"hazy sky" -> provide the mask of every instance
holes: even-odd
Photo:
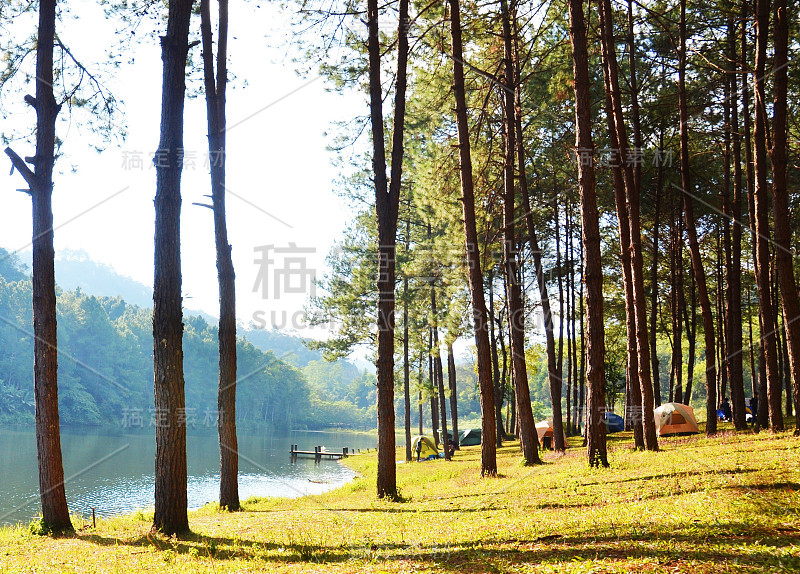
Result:
[[[366,98],[361,94],[339,95],[325,91],[325,82],[312,76],[299,78],[286,51],[291,51],[285,20],[273,6],[232,2],[230,13],[230,70],[237,78],[228,93],[228,226],[237,278],[237,316],[246,323],[256,315],[265,321],[298,326],[291,316],[302,310],[310,277],[323,271],[324,258],[353,216],[332,189],[337,175],[326,147],[333,122],[366,113]],[[145,284],[152,285],[155,172],[150,161],[158,141],[161,82],[161,61],[157,38],[143,37],[125,53],[136,57],[133,65],[123,65],[109,85],[124,104],[127,139],[98,153],[90,147],[99,140],[75,118],[69,123],[65,105],[57,133],[66,142],[57,164],[53,200],[56,250],[82,249],[92,257]],[[208,201],[209,185],[204,98],[188,100],[185,117],[185,165],[183,175],[182,247],[184,305],[218,315],[218,297],[211,211],[191,204]],[[94,1],[71,2],[80,18],[62,21],[57,32],[85,65],[100,58],[111,41],[114,24],[104,22]],[[10,250],[28,250],[31,239],[31,198],[14,190],[25,186],[21,176],[0,169],[4,208],[0,212],[0,246]],[[17,98],[5,93],[3,131],[31,129],[36,115]],[[29,21],[19,19],[13,23],[15,34],[29,35],[35,32]],[[22,156],[33,155],[33,144],[20,140],[11,145]],[[253,292],[261,269],[265,273],[266,296],[263,283]],[[254,261],[265,257],[261,246],[272,246],[262,267]],[[199,45],[192,52],[199,62]]]

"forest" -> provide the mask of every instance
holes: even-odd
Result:
[[[305,66],[318,70],[332,90],[361,91],[369,113],[340,125],[332,151],[341,173],[336,190],[358,213],[329,258],[329,267],[306,311],[311,321],[339,325],[329,338],[310,343],[328,359],[346,358],[358,345],[373,349],[376,372],[374,403],[378,440],[375,492],[379,498],[398,501],[396,428],[406,427],[406,460],[410,460],[412,413],[426,399],[443,435],[458,432],[459,406],[453,346],[459,339],[472,341],[482,429],[479,476],[497,476],[497,449],[514,437],[524,466],[543,462],[535,426],[543,411],[533,401],[545,373],[556,452],[564,452],[569,436],[582,434],[589,467],[609,467],[605,414],[613,405],[622,410],[636,450],[659,451],[653,408],[667,401],[697,405],[708,437],[718,434],[717,410],[730,400],[734,430],[748,432],[748,409],[758,395],[753,428],[777,433],[800,423],[800,303],[796,282],[799,71],[791,62],[799,47],[797,1],[769,0],[712,3],[567,0],[563,2],[367,2],[300,0],[285,5]],[[226,160],[211,162],[207,209],[212,211],[220,309],[217,330],[182,319],[180,212],[184,111],[188,74],[202,74],[207,113],[209,155],[226,158],[226,90],[237,59],[228,53],[228,1],[172,0],[166,3],[123,3],[137,15],[156,13],[165,30],[160,42],[163,70],[160,140],[156,154],[153,339],[154,409],[166,418],[156,428],[155,529],[170,534],[188,530],[185,485],[185,410],[191,396],[189,352],[195,339],[219,344],[217,409],[236,413],[241,350],[236,338],[236,293],[226,217]],[[23,159],[10,147],[5,150],[33,200],[34,379],[44,522],[57,529],[70,527],[65,501],[57,485],[60,475],[56,358],[57,343],[51,198],[58,113],[82,91],[80,83],[58,104],[51,79],[70,52],[57,38],[57,1],[40,0],[35,93],[24,98],[36,111],[36,155]],[[238,510],[236,417],[220,419],[220,507]],[[113,105],[90,74],[88,93],[98,114],[109,113]],[[23,59],[10,59],[6,82],[23,68]],[[105,308],[109,305],[75,296],[80,306]],[[189,55],[199,44],[201,60]]]
[[[124,432],[152,429],[154,423],[152,376],[152,309],[129,304],[118,297],[96,297],[77,290],[58,292],[58,321],[60,333],[59,410],[61,423],[73,426],[100,426]],[[237,421],[245,432],[284,432],[300,428],[322,429],[331,427],[362,428],[374,425],[374,410],[370,412],[371,375],[344,361],[328,363],[318,353],[308,350],[298,338],[265,331],[248,331],[237,339],[237,365],[240,370]],[[16,258],[0,249],[0,313],[4,319],[0,329],[0,344],[4,350],[0,362],[0,425],[26,425],[34,422],[34,400],[30,369],[33,357],[30,299],[32,280]],[[186,316],[183,340],[187,397],[187,423],[194,432],[214,431],[219,414],[214,396],[217,383],[216,328],[201,317]]]
[[[362,86],[370,94],[372,148],[352,177],[342,182],[342,195],[365,209],[337,248],[324,295],[315,301],[322,316],[350,317],[332,340],[323,343],[334,356],[367,339],[377,348],[379,414],[393,398],[391,364],[426,366],[441,398],[447,396],[440,357],[457,337],[473,335],[483,410],[483,437],[494,436],[498,447],[507,433],[519,437],[524,461],[539,462],[530,407],[531,369],[525,356],[538,345],[549,374],[555,448],[563,449],[564,437],[585,430],[590,465],[607,466],[602,413],[619,399],[636,448],[659,450],[652,409],[668,401],[696,405],[708,436],[716,434],[717,410],[729,401],[736,429],[748,429],[750,397],[759,396],[755,428],[798,427],[798,373],[796,268],[798,157],[798,71],[791,63],[798,46],[796,3],[766,1],[687,6],[687,2],[613,3],[509,3],[367,6],[369,43],[348,42],[348,19],[361,12],[341,13],[323,3],[305,2],[299,20],[319,32],[309,51],[338,84]],[[483,473],[494,473],[492,448],[484,438]],[[377,491],[392,496],[391,461],[386,460],[387,480]],[[505,401],[516,411],[510,433],[502,411]],[[340,63],[342,43],[351,48],[347,66]]]

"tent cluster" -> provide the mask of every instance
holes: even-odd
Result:
[[[696,421],[692,407],[678,403],[665,403],[654,410],[655,416],[656,431],[658,436],[665,436],[669,435],[699,433],[699,428]],[[605,411],[606,432],[610,434],[624,431],[625,422],[622,416],[610,411]],[[552,424],[548,421],[540,421],[536,426],[539,442],[546,448],[551,448],[553,432]]]
[[[657,436],[663,436],[681,434],[699,433],[699,428],[696,421],[692,407],[678,403],[665,403],[654,410]],[[412,451],[414,458],[422,459],[433,459],[441,457],[440,452],[433,440],[425,436],[420,435],[412,438]],[[539,442],[544,448],[552,448],[552,441],[554,432],[552,424],[545,420],[535,424]],[[624,428],[624,418],[611,411],[606,411],[605,416],[605,422],[607,426],[607,433],[623,432]],[[472,446],[481,444],[481,429],[468,429],[460,433],[459,442],[460,446]]]

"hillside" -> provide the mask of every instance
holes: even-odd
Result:
[[[84,278],[74,290],[58,289],[59,365],[59,397],[61,421],[65,424],[101,425],[111,427],[148,428],[153,418],[151,309],[130,303],[119,297],[92,295],[86,290],[99,291],[125,285],[126,279],[114,274],[112,269],[79,257],[67,263],[67,269],[95,270],[74,274]],[[349,386],[363,376],[352,366],[321,363],[313,368],[313,385],[309,383],[302,369],[315,359],[314,353],[306,349],[299,338],[272,333],[272,340],[279,342],[275,351],[269,349],[268,340],[261,349],[242,337],[238,341],[237,421],[244,426],[264,426],[278,430],[294,428],[319,428],[331,425],[370,425],[374,419],[362,396],[370,391],[361,385],[362,395],[348,397]],[[0,250],[0,344],[4,351],[0,357],[0,424],[27,424],[33,421],[31,285],[26,267],[18,257]],[[184,319],[184,362],[186,385],[187,421],[196,428],[215,425],[218,350],[216,328],[202,317],[188,315]],[[328,380],[336,382],[338,390],[325,387]],[[277,357],[288,354],[295,359],[291,363]],[[137,292],[135,285],[127,291]]]

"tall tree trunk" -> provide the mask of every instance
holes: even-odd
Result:
[[[433,317],[432,334],[433,332],[433,346],[432,350],[434,359],[434,371],[438,390],[440,414],[441,434],[441,441],[445,455],[445,460],[450,460],[448,435],[447,426],[446,403],[441,356],[439,345],[438,328],[437,324],[438,318],[438,313],[435,288],[431,283],[430,299],[431,303],[431,313]]]
[[[453,440],[455,444],[455,450],[460,450],[460,444],[458,426],[457,391],[456,369],[454,356],[452,342],[448,342],[447,346],[448,374],[448,379],[450,391],[450,402]]]
[[[659,162],[657,169],[657,177],[655,199],[655,207],[653,233],[653,242],[651,276],[650,311],[650,329],[649,333],[654,395],[654,402],[656,407],[662,404],[659,362],[656,344],[657,340],[656,335],[658,315],[658,269],[660,212],[663,182],[663,162]],[[661,127],[659,141],[659,149],[663,149],[663,126]]]
[[[497,348],[496,320],[494,314],[494,281],[493,268],[491,267],[487,270],[488,280],[488,284],[489,306],[488,310],[490,342],[493,368],[496,428],[496,443],[497,447],[501,447],[504,433],[502,427],[501,409],[505,383],[505,355],[504,358],[503,374],[501,378]]]
[[[742,216],[741,210],[742,198],[741,140],[739,129],[737,58],[735,28],[733,13],[728,20],[728,44],[730,95],[730,103],[731,117],[730,128],[732,144],[733,180],[733,196],[731,208],[732,226],[731,265],[726,275],[728,315],[728,352],[727,363],[734,425],[737,430],[747,429],[743,373],[742,296],[741,274]]]
[[[779,336],[779,344],[781,364],[781,377],[783,389],[786,397],[785,416],[792,417],[792,405],[791,401],[792,395],[792,383],[790,373],[790,368],[789,353],[786,335],[787,326],[785,318],[782,313],[780,317]]]
[[[519,56],[518,33],[515,33],[516,48],[515,53],[515,125],[517,157],[519,168],[519,177],[529,242],[534,261],[534,269],[539,290],[545,329],[546,341],[546,348],[554,434],[554,448],[558,451],[564,451],[566,447],[563,425],[561,402],[561,380],[557,371],[553,322],[546,280],[542,263],[542,252],[539,246],[534,224],[525,165],[525,153],[521,114],[521,74]],[[516,32],[516,17],[514,23]]]
[[[60,436],[57,371],[58,367],[56,297],[55,291],[52,198],[55,155],[55,123],[61,106],[55,101],[53,90],[53,60],[56,14],[56,0],[40,0],[36,50],[36,69],[35,98],[27,95],[24,100],[36,109],[36,155],[25,160],[33,165],[33,171],[9,146],[5,150],[14,167],[25,179],[32,202],[33,241],[32,299],[34,338],[34,395],[39,487],[43,521],[50,530],[57,532],[73,530],[66,499]]]
[[[181,173],[180,151],[183,147],[183,123],[185,92],[185,69],[188,52],[188,34],[193,0],[173,0],[169,5],[167,35],[161,38],[163,74],[160,141],[156,160],[154,313],[153,318],[154,350],[154,402],[156,421],[155,492],[155,510],[153,528],[169,535],[188,531],[186,438],[185,415],[185,399],[182,340],[183,331],[181,287],[182,283],[180,249]]]
[[[755,205],[756,277],[763,330],[761,334],[766,364],[767,388],[767,402],[769,410],[769,423],[772,430],[783,430],[783,423],[777,350],[776,332],[774,328],[776,311],[770,292],[770,249],[771,235],[769,227],[769,201],[767,183],[767,109],[764,74],[766,66],[769,32],[770,4],[769,0],[756,0],[756,62],[754,74],[755,114],[754,145],[754,162],[755,178],[754,199]]]
[[[495,419],[494,396],[491,375],[491,365],[486,308],[483,292],[483,281],[475,216],[475,207],[472,166],[463,69],[463,50],[459,0],[448,0],[450,8],[454,85],[453,89],[456,103],[456,119],[458,135],[463,214],[464,218],[466,251],[477,353],[482,421],[481,464],[481,476],[496,476],[497,470],[495,436]]]
[[[555,179],[556,175],[554,171],[553,177],[554,179],[553,200],[554,226],[556,249],[556,262],[559,308],[559,331],[557,365],[557,374],[563,389],[563,383],[564,379],[563,374],[564,318],[564,300],[563,277],[560,238],[560,218],[558,204],[559,197],[555,188]],[[568,400],[566,406],[567,410],[566,414],[568,428],[570,418],[569,405]],[[569,435],[569,427],[567,432]]]
[[[503,88],[505,119],[504,205],[504,236],[503,243],[504,267],[507,290],[507,301],[513,376],[516,389],[517,410],[520,427],[520,444],[524,459],[526,464],[540,463],[538,437],[533,417],[525,356],[525,314],[520,283],[516,236],[516,215],[515,204],[516,190],[514,185],[516,144],[515,91],[515,75],[513,61],[511,22],[507,0],[500,0],[501,14],[504,44],[504,76],[505,84]]]
[[[418,396],[418,425],[419,435],[423,435],[424,433],[423,405],[424,404],[423,399],[422,392],[420,389]],[[422,380],[421,367],[422,363],[420,359],[420,384]]]
[[[580,278],[580,285],[579,302],[580,311],[579,313],[580,319],[579,323],[580,327],[580,373],[579,377],[580,393],[579,401],[578,430],[580,435],[583,424],[583,420],[585,408],[585,345],[584,302],[584,295],[583,266],[581,262],[579,266]],[[583,262],[583,245],[579,239],[579,251],[580,261]]]
[[[570,36],[572,51],[576,108],[576,141],[579,185],[583,231],[585,281],[587,293],[587,371],[588,391],[587,414],[587,453],[590,466],[608,466],[606,443],[606,429],[604,416],[605,402],[605,353],[602,286],[603,281],[601,260],[599,220],[595,188],[595,175],[593,161],[594,145],[591,132],[591,107],[586,30],[582,0],[569,0]]]
[[[373,166],[376,201],[376,213],[378,232],[378,278],[377,357],[376,361],[377,379],[378,461],[376,486],[378,498],[397,499],[395,452],[394,359],[396,237],[403,155],[404,150],[403,141],[407,76],[408,38],[408,0],[400,0],[398,23],[398,55],[394,107],[391,160],[391,180],[387,183],[387,172],[382,105],[381,66],[381,52],[378,21],[379,11],[378,0],[368,0],[367,9],[370,108],[373,150]]]
[[[748,196],[749,229],[751,236],[751,244],[754,275],[757,274],[758,263],[756,229],[755,186],[754,151],[751,135],[751,123],[750,98],[747,79],[743,79],[742,86],[742,99],[746,177]],[[758,358],[758,364],[757,377],[752,378],[753,395],[760,395],[757,412],[753,413],[756,430],[769,424],[767,394],[766,366],[763,339],[760,339],[757,346]],[[742,28],[741,33],[741,55],[740,64],[743,70],[748,71],[748,52],[747,41],[749,17],[751,13],[751,4],[749,0],[742,0],[741,13]],[[759,333],[764,333],[761,311],[759,304]]]
[[[650,355],[647,319],[647,305],[644,288],[639,191],[629,159],[630,153],[619,86],[616,53],[613,32],[613,13],[610,0],[601,0],[601,26],[603,30],[603,58],[607,72],[606,88],[610,91],[610,96],[614,128],[616,132],[616,149],[621,163],[630,231],[629,240],[630,257],[632,288],[636,331],[637,365],[641,392],[642,422],[646,450],[658,450],[653,410],[654,406],[653,385],[650,369]]]
[[[499,380],[501,389],[504,391],[510,389],[510,400],[512,403],[512,410],[513,414],[510,426],[510,432],[517,437],[517,428],[516,403],[515,405],[516,396],[513,385],[508,383],[508,356],[507,347],[505,341],[505,334],[502,321],[503,313],[501,312],[497,319],[498,335],[497,340],[501,346],[502,364]]]
[[[409,322],[408,299],[409,295],[408,291],[409,283],[408,276],[404,274],[403,283],[403,358],[404,384],[404,420],[406,461],[412,461],[412,456],[411,443],[412,439],[411,434],[411,418],[410,379],[409,338]],[[410,222],[407,222],[406,229],[406,247],[408,250],[409,240]]]
[[[753,391],[758,392],[758,375],[755,366],[755,350],[756,348],[753,341],[752,316],[752,304],[750,290],[748,288],[747,293],[748,323],[749,358],[751,381],[751,387]],[[756,413],[751,411],[751,415],[755,418]]]
[[[656,335],[658,307],[658,280],[657,265],[658,257],[660,202],[663,184],[663,161],[659,161],[657,167],[657,173],[653,235],[653,258],[651,274],[651,313],[649,337],[650,359],[652,366],[652,381],[654,401],[654,406],[659,406],[662,401],[660,383],[660,374],[658,357],[656,345],[657,341]],[[636,69],[636,46],[634,28],[633,0],[628,0],[628,53],[630,77],[631,111],[633,131],[634,158],[639,158],[643,147],[641,131],[638,81]],[[633,180],[635,193],[637,197],[641,194],[642,178],[642,161],[635,160],[633,167]],[[659,148],[663,149],[664,128],[662,124],[659,134]]]
[[[569,209],[569,200],[565,200],[564,209],[564,259],[566,275],[566,286],[567,304],[565,305],[567,313],[564,318],[567,328],[567,402],[567,427],[570,435],[575,435],[575,402],[573,398],[575,394],[574,360],[575,340],[575,291],[573,287],[572,266],[572,219]]]
[[[430,387],[430,395],[429,399],[430,403],[431,421],[432,432],[435,446],[438,448],[440,444],[439,435],[439,419],[437,395],[438,391],[437,387],[438,380],[434,358],[433,333],[433,329],[429,326],[428,359],[428,368]]]
[[[673,259],[672,263],[674,271],[675,281],[672,285],[673,297],[673,364],[675,371],[675,391],[672,400],[676,402],[681,402],[683,398],[682,373],[683,360],[682,349],[682,332],[683,316],[685,312],[684,305],[685,297],[683,291],[683,270],[682,261],[683,231],[681,201],[678,201],[673,214],[673,223],[676,227],[673,239]]]
[[[689,405],[691,400],[696,356],[696,300],[697,292],[694,271],[690,265],[690,290],[691,298],[690,303],[691,313],[687,313],[687,308],[685,298],[682,302],[685,326],[687,332],[688,346],[687,381],[683,398],[683,404]]]
[[[576,330],[576,319],[577,311],[576,296],[577,292],[575,274],[575,260],[574,246],[570,240],[571,262],[570,268],[571,286],[571,304],[572,312],[570,316],[572,337],[573,337],[573,356],[572,360],[573,380],[573,424],[576,434],[580,434],[579,421],[579,414],[578,395],[580,383],[578,372],[579,367],[578,354],[578,336]],[[574,235],[574,219],[570,229]]]
[[[546,278],[542,262],[542,254],[535,228],[525,166],[526,162],[521,113],[521,74],[519,58],[519,47],[517,43],[515,54],[515,73],[516,141],[519,179],[529,243],[534,263],[534,271],[540,296],[545,332],[548,375],[552,412],[552,422],[554,434],[553,446],[556,451],[564,451],[566,447],[564,435],[561,400],[562,384],[558,374],[555,352],[554,328]],[[514,37],[518,40],[518,34]]]
[[[788,50],[789,22],[787,0],[775,0],[774,39],[775,46],[774,69],[773,143],[771,154],[773,179],[773,214],[775,229],[777,275],[781,290],[790,374],[794,392],[795,404],[799,404],[800,398],[800,303],[792,263],[787,180],[787,130]],[[796,433],[800,433],[800,411],[795,409]],[[790,404],[787,393],[787,413]],[[770,398],[771,406],[774,399]]]
[[[644,449],[645,445],[642,409],[642,399],[638,363],[632,275],[630,244],[630,228],[627,211],[621,163],[622,159],[617,155],[612,163],[613,185],[620,240],[620,254],[622,265],[622,279],[625,298],[626,332],[626,421],[630,421],[634,434],[634,444],[636,449]],[[610,146],[612,150],[620,150],[613,117],[609,69],[603,66],[604,82],[606,87],[605,110]]]
[[[719,325],[717,355],[718,359],[717,368],[718,375],[717,384],[717,406],[721,405],[722,400],[727,397],[727,342],[726,335],[728,328],[726,298],[726,293],[724,288],[725,278],[725,271],[733,261],[730,252],[730,230],[729,221],[722,215],[722,233],[717,233],[717,267],[716,271],[717,299],[717,321]],[[723,178],[724,197],[723,214],[730,210],[730,199],[728,194],[730,174],[726,173]],[[729,153],[725,155],[723,163],[728,164]],[[727,172],[730,166],[726,165],[722,169]]]
[[[219,349],[218,410],[218,430],[220,445],[220,506],[232,511],[240,509],[238,489],[238,446],[236,426],[236,331],[235,276],[227,230],[225,203],[226,159],[226,111],[228,0],[219,0],[219,31],[216,76],[215,72],[209,0],[200,0],[203,69],[206,98],[210,165],[219,291],[220,317],[218,329]]]
[[[693,209],[692,188],[689,170],[688,125],[688,107],[685,80],[686,64],[686,0],[681,0],[679,71],[679,91],[681,178],[687,234],[689,241],[691,260],[700,303],[704,329],[706,361],[706,389],[707,393],[706,406],[706,436],[716,435],[717,424],[716,407],[716,377],[715,332],[712,310],[707,288],[706,275],[703,267]]]

